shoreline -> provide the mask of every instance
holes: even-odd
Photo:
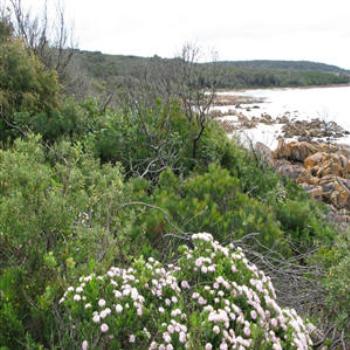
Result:
[[[320,85],[298,86],[290,86],[278,87],[274,86],[270,87],[253,87],[249,88],[231,89],[225,89],[225,88],[216,90],[218,93],[229,92],[239,92],[239,93],[252,91],[261,90],[298,90],[302,89],[303,90],[318,89],[335,88],[346,87],[350,87],[350,83],[346,83],[348,84],[340,84]]]

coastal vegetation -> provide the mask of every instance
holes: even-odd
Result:
[[[181,349],[227,349],[229,345],[241,349],[302,349],[349,346],[349,235],[338,231],[327,219],[327,207],[309,197],[301,187],[278,174],[258,157],[227,137],[223,128],[208,116],[203,104],[211,102],[211,95],[203,93],[203,87],[213,88],[212,71],[188,60],[180,60],[181,67],[185,67],[187,80],[179,74],[170,75],[171,89],[159,92],[160,85],[133,77],[131,86],[128,79],[118,81],[118,103],[111,105],[104,91],[88,97],[82,96],[80,81],[70,74],[73,57],[63,71],[61,65],[50,66],[38,52],[31,47],[9,17],[3,14],[0,23],[0,349]],[[112,90],[116,85],[105,85],[114,72],[92,63],[100,72],[89,83],[93,92],[97,84]],[[56,54],[56,50],[45,41],[44,52]],[[186,107],[194,101],[199,101],[197,113]]]

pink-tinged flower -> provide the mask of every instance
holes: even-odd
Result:
[[[195,266],[197,267],[201,267],[203,263],[203,259],[201,258],[197,258],[195,262]]]
[[[188,282],[184,280],[184,281],[181,282],[181,287],[184,289],[189,289],[190,287],[190,286]]]
[[[169,344],[166,346],[166,350],[173,350],[174,349],[172,345],[173,344]]]
[[[101,332],[105,333],[109,330],[109,326],[106,324],[104,323],[100,326]]]
[[[81,347],[82,350],[88,350],[88,341],[86,340],[84,340]]]
[[[167,329],[170,334],[173,334],[175,330],[173,326],[172,325],[168,325]]]
[[[205,346],[205,350],[212,350],[213,348],[212,344],[211,343],[207,343]]]
[[[184,332],[180,332],[179,335],[179,339],[180,343],[184,344],[186,341],[186,333]]]
[[[167,332],[166,331],[163,335],[163,338],[166,343],[170,343],[171,341],[171,337],[169,333]]]
[[[277,327],[278,323],[277,319],[273,318],[272,318],[270,322],[273,328],[274,326],[274,328]]]
[[[255,310],[252,310],[250,313],[252,319],[255,320],[257,318],[257,314]]]
[[[204,305],[207,304],[207,300],[202,297],[201,296],[198,300],[198,302],[200,305]]]
[[[245,336],[248,337],[250,336],[251,332],[249,327],[244,327],[243,331]]]
[[[208,271],[211,272],[215,272],[216,269],[214,265],[210,265],[208,268]]]
[[[98,304],[100,307],[104,307],[106,305],[106,301],[104,299],[100,299],[98,302]]]
[[[220,348],[218,349],[223,350],[227,350],[228,348],[227,343],[224,342],[220,344]]]

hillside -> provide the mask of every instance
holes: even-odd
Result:
[[[216,63],[217,75],[217,88],[249,88],[272,87],[330,85],[335,84],[346,84],[350,82],[350,72],[346,70],[336,66],[313,62],[303,61],[284,61],[255,60],[251,61],[222,61]],[[76,62],[87,75],[89,79],[95,79],[98,81],[110,81],[118,77],[140,77],[146,72],[150,64],[161,64],[165,62],[172,62],[168,59],[163,59],[157,56],[151,57],[147,57],[116,55],[104,54],[100,52],[93,52],[77,50],[75,58]],[[203,63],[201,67],[206,68],[212,63]]]
[[[317,62],[307,61],[299,61],[265,60],[250,60],[248,61],[221,61],[220,64],[228,66],[240,68],[255,69],[289,70],[312,71],[325,72],[329,72],[343,74],[350,74],[350,71],[344,69],[337,66]]]

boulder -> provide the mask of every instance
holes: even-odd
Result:
[[[328,202],[332,204],[339,209],[343,208],[350,209],[350,180],[341,178],[337,176],[332,175],[328,175],[319,180],[319,184],[322,188],[323,192],[323,199]]]
[[[286,160],[302,162],[308,157],[313,154],[317,153],[319,151],[319,147],[314,144],[306,142],[301,142],[295,141],[287,142],[283,139],[279,139],[276,151],[274,153],[275,158],[280,159],[286,159]]]
[[[274,157],[278,159],[286,159],[291,161],[304,162],[305,159],[314,154],[321,152],[333,153],[337,151],[337,146],[329,144],[313,142],[305,142],[293,141],[287,142],[283,139],[279,139],[277,148],[274,153]]]
[[[348,177],[350,173],[350,161],[342,154],[336,153],[318,152],[304,159],[304,165],[306,169],[310,171],[312,175],[321,178],[327,175],[335,175],[341,177]]]
[[[271,167],[273,167],[274,166],[274,162],[273,153],[269,147],[268,147],[264,144],[260,142],[257,142],[255,145],[254,150],[259,159],[265,164]]]
[[[283,176],[288,177],[295,181],[301,177],[303,177],[307,176],[307,172],[304,167],[300,164],[294,164],[286,160],[282,159],[274,161],[274,167],[279,174]]]
[[[302,184],[303,189],[314,199],[319,200],[323,200],[323,190],[321,186],[318,186],[306,184]]]
[[[334,122],[327,122],[323,120],[317,119],[310,120],[302,120],[290,121],[285,124],[282,129],[285,137],[289,138],[296,137],[325,138],[338,138],[342,137],[347,133],[344,129]]]

